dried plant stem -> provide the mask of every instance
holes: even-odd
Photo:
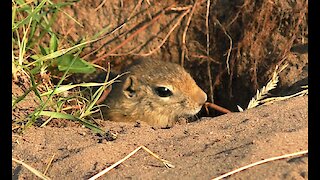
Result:
[[[189,24],[190,26],[191,20],[192,18],[197,4],[197,0],[196,0],[191,10],[189,17],[187,21],[187,23],[182,36],[182,46],[181,61],[181,66],[184,66],[184,63],[185,53],[187,56],[188,52],[187,54],[186,39],[186,35],[188,30]]]
[[[184,11],[188,10],[193,6],[189,5],[188,6],[178,7],[174,7],[169,10],[176,11]]]
[[[96,11],[100,9],[106,2],[108,0],[103,0],[99,5],[98,7],[93,10]]]
[[[140,146],[134,150],[125,157],[112,165],[105,169],[99,173],[90,178],[89,180],[94,180],[103,175],[112,169],[120,164],[126,160],[142,148],[143,149],[147,152],[153,156],[157,159],[163,162],[166,167],[168,168],[172,168],[174,167],[169,161],[162,159],[157,155],[144,146]]]
[[[221,28],[226,36],[228,37],[229,41],[229,48],[226,54],[227,54],[226,61],[227,68],[228,72],[229,75],[230,73],[230,69],[229,62],[231,53],[232,47],[233,42],[231,36],[227,33],[226,29],[225,29],[217,18],[215,18],[215,20],[217,23]]]
[[[162,47],[163,45],[167,40],[172,33],[177,27],[181,22],[183,18],[184,17],[189,13],[191,6],[186,6],[188,7],[175,8],[171,8],[171,10],[173,9],[177,11],[184,10],[185,10],[185,12],[179,16],[177,21],[169,31],[167,34],[158,46],[152,50],[146,53],[142,54],[143,53],[137,54],[135,54],[134,51],[135,51],[145,45],[146,44],[142,44],[134,48],[130,52],[118,54],[110,54],[110,56],[123,56],[133,54],[133,55],[142,56],[148,56],[154,53]]]
[[[131,35],[125,40],[113,49],[106,54],[98,58],[91,62],[95,64],[100,61],[104,59],[126,44],[131,40],[137,35],[148,27],[159,19],[163,13],[161,13],[159,14],[148,23],[143,26]]]
[[[12,158],[13,161],[22,165],[32,172],[33,174],[44,180],[50,180],[50,178],[46,176],[34,168],[23,162],[14,158]]]
[[[204,59],[208,61],[210,61],[216,64],[222,64],[220,62],[216,60],[211,57],[209,57],[205,55],[191,54],[190,55],[191,57],[200,59]]]
[[[209,20],[210,0],[207,0],[207,4],[206,17],[206,30],[207,44],[206,53],[207,57],[210,57],[210,44],[209,27]],[[212,81],[211,68],[210,64],[211,66],[211,61],[207,61],[207,70],[209,83],[210,87],[210,91],[209,96],[212,103],[214,102],[213,97],[213,88]]]
[[[85,59],[99,50],[103,47],[105,46],[106,41],[104,41],[99,47],[87,54],[81,57],[81,58]],[[126,22],[123,23],[116,28],[111,32],[107,34],[104,36],[102,37],[105,38],[113,34],[122,28],[126,26]]]
[[[139,146],[151,155],[160,161],[168,168],[174,168],[175,166],[171,164],[172,163],[168,161],[159,157],[158,155],[154,153],[150,150],[144,146]]]
[[[216,178],[211,179],[213,180],[219,180],[224,178],[241,171],[249,168],[255,166],[272,161],[273,161],[281,159],[288,158],[293,156],[297,156],[301,155],[308,154],[308,150],[303,151],[297,152],[291,154],[287,154],[280,156],[278,156],[266,159],[250,164],[234,170],[228,173],[222,175]]]
[[[308,89],[304,89],[306,90],[303,90],[294,94],[282,97],[274,97],[268,98],[261,100],[262,105],[266,105],[271,104],[275,102],[284,100],[294,97],[299,96],[303,96],[308,94]]]
[[[122,56],[133,55],[137,55],[135,53],[137,50],[142,48],[145,44],[146,43],[141,43],[143,44],[138,45],[128,52],[122,53],[110,54],[110,56]]]
[[[47,166],[43,174],[46,175],[47,172],[54,158],[55,154],[53,154],[53,155],[49,161]]]
[[[282,66],[280,70],[277,69],[279,68],[277,65],[271,79],[267,84],[267,85],[261,88],[259,92],[259,90],[257,90],[256,94],[250,101],[247,108],[248,109],[258,106],[261,102],[261,100],[267,96],[269,91],[275,88],[276,88],[277,84],[279,80],[279,78],[278,74],[285,69],[288,65],[289,64],[286,64]]]
[[[220,112],[225,113],[230,113],[231,111],[227,109],[217,105],[213,103],[207,102],[205,104],[205,108],[209,107],[214,109]]]
[[[157,15],[150,21],[136,31],[125,40],[113,49],[106,54],[98,58],[91,62],[94,64],[95,64],[100,61],[104,59],[126,44],[141,32],[145,30],[148,27],[154,23],[163,15],[165,11],[169,10],[174,4],[170,6]]]
[[[206,47],[207,56],[211,55],[210,54],[210,43],[209,28],[209,20],[210,0],[207,0],[207,4],[206,19],[206,34],[207,40],[206,38],[207,42],[207,49]]]
[[[128,18],[126,19],[124,23],[123,23],[115,29],[110,33],[107,35],[110,35],[126,26],[127,24],[126,22],[130,20],[131,20],[131,19],[133,16],[134,12],[136,12],[136,11],[141,5],[143,1],[144,0],[139,0],[139,1],[136,6],[135,6],[133,10],[130,14]],[[93,51],[82,57],[83,58],[85,58],[92,54],[96,52],[104,46],[105,46],[104,42],[103,44]],[[107,1],[105,0],[94,10],[96,11]],[[100,56],[98,55],[97,55],[98,57]]]
[[[94,180],[103,175],[109,171],[123,162],[134,154],[139,150],[141,149],[141,146],[139,147],[133,151],[124,158],[115,163],[102,171],[99,173],[90,178],[89,180]]]
[[[184,17],[190,12],[190,8],[188,9],[184,12],[184,13],[180,15],[177,21],[169,31],[165,37],[159,45],[155,48],[147,53],[142,54],[138,54],[136,55],[144,56],[148,56],[152,54],[161,48],[163,45],[167,40],[171,34],[181,22]]]
[[[128,18],[129,21],[133,16],[133,13],[140,7],[143,1],[144,0],[139,0],[137,4],[134,8],[133,10],[130,14]]]

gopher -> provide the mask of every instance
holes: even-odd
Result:
[[[120,78],[121,82],[112,84],[112,89],[105,101],[107,108],[103,111],[104,117],[112,121],[133,122],[142,121],[154,127],[167,128],[172,127],[179,117],[188,117],[193,116],[198,113],[207,99],[207,95],[196,83],[189,73],[180,65],[168,62],[157,60],[145,59],[141,59],[136,61],[129,67],[125,70],[126,74]]]

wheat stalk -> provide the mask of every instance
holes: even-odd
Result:
[[[308,89],[304,89],[304,90],[298,92],[294,94],[282,97],[274,97],[268,98],[261,100],[262,105],[273,104],[271,103],[275,102],[288,99],[293,97],[300,96],[308,95]]]
[[[248,105],[247,109],[249,109],[258,106],[261,102],[261,100],[267,96],[269,91],[276,88],[277,84],[279,80],[279,73],[283,71],[288,65],[289,64],[284,64],[279,71],[279,66],[277,65],[274,72],[273,73],[272,77],[269,81],[266,86],[263,86],[260,90],[260,92],[258,89],[256,95],[251,99]]]

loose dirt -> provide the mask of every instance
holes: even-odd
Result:
[[[115,141],[100,140],[86,128],[69,126],[62,128],[48,126],[43,128],[33,127],[27,130],[24,135],[13,134],[13,157],[21,160],[42,172],[46,169],[49,160],[55,155],[46,175],[53,179],[86,179],[92,176],[121,159],[142,144],[162,158],[171,162],[176,167],[168,169],[159,161],[142,150],[138,152],[126,161],[104,175],[103,179],[210,179],[245,165],[267,158],[296,152],[308,149],[308,96],[294,98],[239,113],[232,113],[213,118],[202,118],[195,122],[182,125],[177,125],[170,129],[154,129],[142,123],[140,127],[136,127],[132,124],[107,122],[101,122],[105,128],[118,135]],[[249,169],[231,176],[231,179],[308,179],[308,156],[299,156],[271,162],[253,167]],[[13,163],[13,179],[34,179],[35,176],[19,164]]]

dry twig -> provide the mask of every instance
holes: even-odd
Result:
[[[302,151],[290,154],[286,154],[281,156],[278,156],[270,158],[253,163],[242,167],[234,170],[228,173],[222,175],[216,178],[211,179],[213,180],[219,180],[224,178],[241,171],[257,165],[258,165],[272,161],[273,161],[286,158],[294,156],[305,155],[303,154],[308,154],[308,150],[304,150],[306,151]]]
[[[214,59],[211,57],[209,57],[205,55],[191,54],[190,53],[190,57],[196,58],[199,59],[205,59],[206,61],[210,61],[217,64],[222,64],[220,62],[215,59]]]
[[[210,56],[210,44],[209,27],[209,20],[210,0],[207,0],[207,4],[206,19],[206,26],[207,42],[206,54],[209,58]],[[211,102],[213,103],[214,102],[213,97],[213,88],[212,81],[211,68],[210,64],[211,66],[211,61],[207,61],[207,69],[208,77],[210,88],[210,94],[209,94]]]
[[[180,15],[177,21],[169,31],[165,37],[159,45],[155,48],[147,53],[142,54],[138,54],[136,55],[143,56],[148,56],[152,54],[162,47],[163,45],[169,37],[171,34],[181,22],[185,15],[186,16],[190,11],[190,6],[189,9],[187,9],[184,13]]]
[[[104,1],[100,3],[98,7],[93,10],[96,11],[100,9],[106,2],[108,0],[102,0]]]
[[[161,158],[157,155],[144,146],[139,146],[139,147],[135,149],[135,150],[130,153],[125,157],[112,165],[105,169],[99,173],[90,178],[89,180],[94,180],[103,175],[112,169],[120,164],[126,160],[142,148],[144,150],[150,154],[157,159],[161,161],[162,161],[167,168],[174,168],[174,166],[168,161]]]
[[[46,175],[47,172],[50,166],[51,165],[55,155],[54,153],[53,155],[49,161],[47,166],[43,174]]]
[[[223,113],[230,113],[231,111],[227,109],[217,105],[213,103],[207,102],[206,101],[205,105],[204,105],[208,113],[208,109],[207,108],[209,107]]]
[[[91,62],[94,64],[95,64],[100,61],[104,59],[109,56],[117,50],[126,44],[141,32],[145,30],[148,27],[157,21],[164,13],[165,12],[171,8],[174,4],[173,4],[162,11],[162,12],[157,15],[150,21],[136,31],[125,40],[121,43],[106,54],[98,58]]]
[[[181,61],[181,66],[184,66],[184,58],[186,53],[186,57],[188,53],[186,45],[186,36],[188,29],[189,26],[191,22],[191,20],[197,5],[197,0],[196,0],[191,10],[187,23],[182,36],[182,46]]]
[[[23,162],[14,158],[12,158],[13,161],[22,165],[32,172],[33,174],[44,180],[50,180],[50,178],[46,176],[34,168]]]
[[[228,74],[230,74],[229,60],[230,58],[232,47],[232,40],[231,36],[227,33],[226,29],[225,29],[217,18],[215,18],[215,20],[217,23],[221,28],[226,36],[228,37],[229,41],[229,48],[227,52],[226,64],[227,66]]]

